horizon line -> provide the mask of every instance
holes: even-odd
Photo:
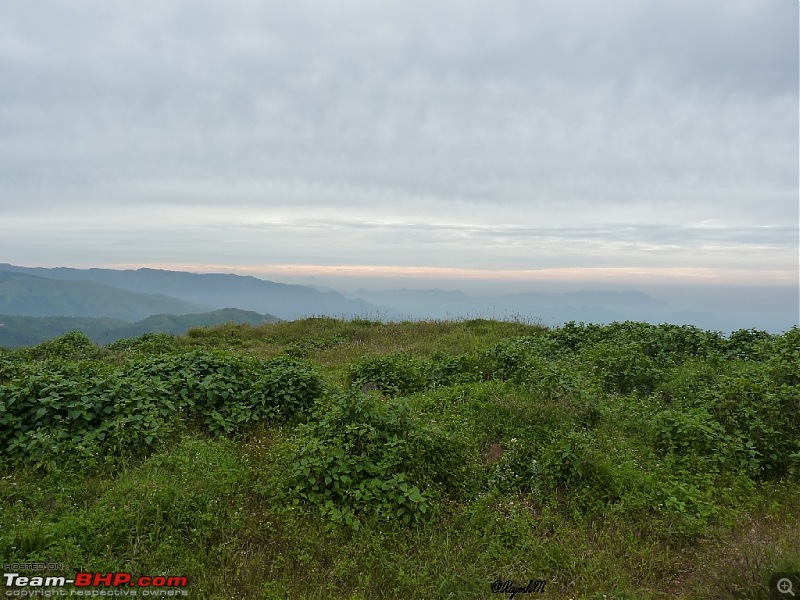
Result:
[[[209,263],[148,262],[128,263],[108,263],[96,268],[125,269],[147,268],[202,273],[223,273],[264,277],[285,276],[295,278],[323,277],[352,278],[440,279],[477,281],[542,282],[578,282],[582,280],[602,280],[609,283],[615,281],[633,283],[633,279],[641,283],[665,283],[665,279],[673,283],[688,283],[720,285],[798,285],[798,273],[779,270],[728,269],[696,267],[685,268],[679,267],[641,268],[633,267],[574,267],[530,269],[496,269],[403,265],[342,265],[276,264],[244,265]]]

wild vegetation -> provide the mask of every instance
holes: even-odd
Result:
[[[485,598],[510,596],[493,592],[493,582],[546,580],[546,598],[766,598],[771,573],[800,569],[800,328],[778,335],[743,329],[728,336],[691,327],[626,322],[603,326],[570,323],[555,330],[518,322],[486,321],[384,323],[320,318],[258,326],[234,325],[192,330],[184,337],[150,333],[101,347],[75,332],[37,346],[0,351],[0,556],[4,563],[49,561],[93,571],[187,576],[191,598]]]

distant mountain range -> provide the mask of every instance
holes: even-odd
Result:
[[[150,294],[126,290],[90,281],[56,279],[28,274],[21,271],[5,271],[0,265],[0,314],[34,316],[107,317],[129,321],[136,321],[159,313],[183,314],[211,311],[211,306],[182,300],[157,293]]]
[[[309,286],[285,284],[232,274],[203,274],[143,268],[128,270],[21,267],[0,262],[0,316],[0,346],[36,343],[76,328],[101,343],[150,331],[182,333],[192,326],[207,326],[231,321],[254,324],[313,316],[360,317],[378,320],[486,318],[518,318],[554,327],[567,321],[604,323],[632,320],[660,323],[690,324],[724,332],[753,327],[779,332],[793,325],[791,310],[748,311],[746,316],[677,308],[638,291],[581,291],[554,293],[536,292],[511,294],[469,295],[461,291],[401,289],[388,291],[357,290],[349,293]]]
[[[84,316],[111,317],[136,320],[160,313],[184,314],[232,307],[276,316],[287,320],[316,315],[347,316],[360,315],[376,315],[376,308],[363,300],[346,298],[338,292],[323,292],[308,286],[285,284],[232,274],[203,274],[143,268],[136,270],[126,270],[22,267],[1,263],[0,274],[7,277],[12,274],[37,278],[38,285],[29,280],[10,284],[10,290],[0,286],[0,314]],[[138,296],[110,296],[112,289]],[[175,303],[173,307],[155,306],[156,300]],[[86,294],[79,296],[80,289],[86,289]],[[126,307],[124,314],[119,305]],[[386,318],[397,317],[393,313]]]

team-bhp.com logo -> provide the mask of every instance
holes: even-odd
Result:
[[[16,573],[4,573],[3,577],[6,590],[5,596],[18,597],[87,596],[186,596],[187,576],[142,576],[134,578],[131,573],[123,572],[101,573],[77,572],[74,577],[56,576],[33,576]],[[80,589],[58,590],[67,586],[73,586]],[[129,588],[143,588],[138,590]]]

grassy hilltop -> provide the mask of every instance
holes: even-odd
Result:
[[[778,336],[746,329],[727,336],[691,327],[622,322],[606,326],[569,324],[553,330],[522,323],[490,321],[380,323],[317,318],[257,326],[232,325],[190,330],[187,335],[148,334],[100,347],[75,332],[36,346],[0,352],[0,556],[4,563],[51,561],[88,571],[126,571],[138,575],[186,576],[188,598],[509,598],[502,586],[546,579],[545,593],[517,594],[515,598],[768,598],[767,584],[774,571],[800,571],[800,328]]]

